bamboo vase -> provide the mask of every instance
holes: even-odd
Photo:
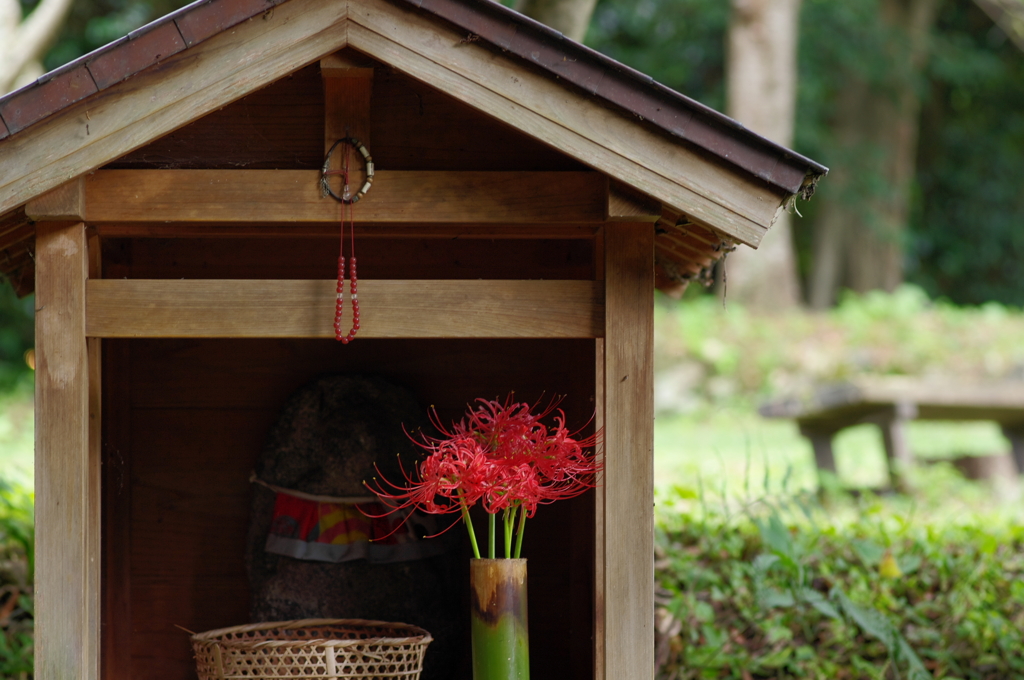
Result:
[[[529,653],[527,615],[527,559],[471,559],[470,566],[472,620],[471,624],[473,680],[529,680]]]

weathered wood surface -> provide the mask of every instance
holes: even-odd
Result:
[[[102,472],[102,547],[103,559],[102,580],[102,679],[131,678],[131,651],[132,627],[123,623],[132,621],[131,576],[131,530],[132,508],[131,439],[132,431],[130,414],[132,401],[130,351],[128,343],[103,341],[102,426],[104,437]]]
[[[332,338],[336,281],[248,280],[163,280],[113,279],[90,281],[86,290],[88,309],[85,332],[91,337],[212,338]],[[366,280],[359,283],[362,327],[359,338],[595,338],[603,333],[604,304],[601,284],[589,281],[398,281]]]
[[[861,378],[820,388],[806,398],[783,399],[766,404],[759,411],[764,416],[774,418],[790,418],[823,426],[844,426],[854,424],[877,410],[897,404],[912,404],[916,410],[915,418],[926,420],[991,420],[1007,424],[1024,423],[1024,382],[1014,381],[983,383],[891,377],[879,378]]]
[[[378,373],[411,388],[424,406],[435,405],[443,423],[462,417],[468,401],[481,395],[498,396],[515,388],[517,397],[530,402],[556,394],[568,395],[562,405],[571,424],[583,423],[593,413],[593,340],[385,340],[353,343],[343,348],[333,340],[249,340],[242,342],[214,340],[112,340],[103,342],[110,351],[104,370],[111,382],[131,384],[130,401],[120,405],[128,419],[120,428],[136,434],[130,442],[121,436],[118,445],[124,464],[104,470],[106,484],[116,487],[126,466],[131,472],[124,494],[131,498],[131,512],[115,513],[104,507],[113,534],[130,533],[130,540],[119,544],[129,575],[105,572],[107,596],[123,602],[124,618],[112,619],[104,634],[126,642],[131,669],[110,677],[155,680],[195,680],[195,670],[187,635],[174,625],[200,631],[243,623],[248,619],[249,591],[243,563],[245,534],[250,510],[248,474],[274,420],[289,394],[312,378],[325,373]],[[538,680],[590,678],[591,657],[567,654],[566,625],[576,589],[588,592],[579,638],[589,646],[591,569],[590,550],[567,547],[566,536],[577,532],[568,524],[579,511],[581,523],[592,524],[592,501],[583,497],[541,509],[529,527],[524,549],[537,576],[530,584],[538,602],[531,625],[531,653],[542,667],[535,674]]]
[[[679,144],[666,143],[665,137],[636,125],[635,121],[597,103],[570,95],[560,83],[522,67],[519,62],[478,45],[460,42],[464,36],[419,13],[378,0],[362,0],[350,14],[348,3],[325,5],[299,0],[281,5],[259,20],[251,20],[166,60],[159,69],[142,73],[108,89],[103,97],[87,99],[6,142],[4,151],[25,161],[0,168],[0,214],[86,171],[93,170],[203,115],[212,112],[322,57],[349,45],[463,101],[591,167],[596,167],[639,191],[754,246],[780,210],[784,196]]]
[[[511,240],[542,239],[546,241],[545,250],[552,251],[551,240],[592,240],[600,226],[595,223],[487,223],[427,224],[417,223],[374,225],[369,228],[357,221],[357,237],[360,243],[365,243],[367,239],[428,240],[446,240],[450,246],[452,241],[504,239]],[[160,224],[142,223],[101,224],[95,228],[101,237],[118,238],[188,239],[210,238],[233,239],[237,242],[243,239],[276,239],[337,238],[339,229],[336,223],[293,225],[253,225]]]
[[[1019,470],[1024,472],[1024,383],[1017,381],[975,383],[946,380],[893,377],[860,378],[822,387],[806,397],[783,399],[762,406],[760,412],[764,417],[793,419],[812,445],[817,469],[832,472],[836,471],[833,449],[833,436],[847,427],[864,423],[876,424],[880,429],[889,467],[890,483],[897,488],[906,488],[903,470],[914,461],[907,437],[906,426],[911,419],[956,421],[987,420],[999,423],[1011,446]]]
[[[356,250],[361,280],[477,280],[482,279],[593,280],[593,242],[583,239],[562,240],[518,239],[498,241],[483,238],[377,239],[368,237],[370,230],[356,227]],[[338,233],[336,224],[329,238],[210,239],[204,240],[185,238],[167,239],[107,240],[110,258],[130,262],[129,270],[117,278],[154,279],[330,279],[336,276]]]
[[[605,231],[606,328],[604,342],[604,443],[603,526],[604,552],[602,640],[596,642],[604,648],[604,678],[654,678],[654,590],[653,495],[653,232],[648,224],[609,224]]]
[[[637,126],[633,120],[597,103],[570,97],[559,83],[532,71],[488,48],[463,41],[464,36],[417,13],[380,0],[367,0],[349,17],[349,45],[426,83],[440,88],[488,114],[641,191],[690,215],[694,220],[716,226],[736,239],[755,247],[780,210],[784,197],[724,166],[710,163],[702,156],[681,145],[666,143],[665,137]]]
[[[320,62],[324,91],[324,154],[328,153],[338,140],[348,137],[355,138],[366,147],[372,150],[371,127],[371,96],[373,84],[374,68],[357,65],[359,55],[347,49],[324,58]],[[366,168],[360,153],[351,148],[349,183],[353,195],[359,190],[366,178]],[[344,167],[344,148],[339,147],[332,156],[331,163],[333,171]],[[340,196],[342,182],[336,177],[331,185]]]
[[[310,0],[283,3],[261,17],[244,22],[162,62],[160,67],[148,70],[105,90],[102,96],[86,99],[33,126],[31,131],[4,141],[5,158],[19,158],[19,163],[0,163],[0,214],[73,178],[126,154],[144,144],[275,81],[346,45],[348,3],[321,3]]]
[[[36,529],[35,618],[36,634],[35,661],[36,677],[97,679],[99,671],[99,633],[100,629],[99,582],[100,557],[98,433],[98,371],[89,361],[97,359],[96,348],[88,345],[85,333],[85,289],[89,266],[85,225],[80,223],[40,224],[36,244],[36,420],[35,507]]]
[[[59,186],[27,203],[25,207],[25,212],[28,217],[37,221],[81,221],[85,219],[85,207],[84,184],[83,178],[79,177]]]
[[[606,563],[608,551],[615,548],[608,545],[605,524],[607,503],[605,491],[599,486],[595,495],[594,522],[594,615],[593,628],[594,680],[607,680],[605,647],[607,637],[606,578]],[[595,401],[597,405],[594,424],[596,431],[604,431],[606,421],[605,396],[605,365],[606,359],[605,342],[603,338],[595,339]],[[598,447],[596,459],[601,466],[606,464],[605,445]]]
[[[104,170],[85,177],[84,219],[90,223],[152,223],[337,224],[341,214],[338,202],[320,195],[318,171],[286,170]],[[358,225],[406,223],[510,223],[604,222],[607,210],[607,182],[601,174],[589,172],[471,172],[377,171],[370,193],[353,206]],[[48,201],[29,205],[28,215],[37,220],[50,219]],[[68,208],[62,203],[52,208],[63,218]]]

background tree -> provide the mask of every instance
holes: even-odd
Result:
[[[913,206],[907,257],[907,279],[924,287],[929,294],[972,305],[992,301],[1024,306],[1024,194],[1021,190],[1024,171],[1024,43],[1013,38],[970,2],[945,2],[939,12],[933,55],[925,72],[927,88],[921,119],[921,145],[918,153],[917,192]]]
[[[800,206],[807,218],[793,220],[798,276],[820,306],[831,300],[839,289],[890,285],[901,278],[921,285],[931,294],[967,304],[993,300],[1024,306],[1024,196],[1019,181],[1024,169],[1024,50],[1024,0],[803,0],[800,10],[796,123],[792,147],[834,169],[814,200]],[[578,18],[594,12],[586,42],[593,47],[718,110],[726,110],[755,130],[787,145],[785,134],[769,130],[741,110],[738,94],[726,95],[726,64],[739,83],[739,57],[726,58],[730,21],[739,36],[738,10],[720,0],[599,0],[595,10],[592,0],[521,0],[523,10],[578,39],[581,30],[542,14],[545,4],[561,11],[571,7]],[[44,59],[43,69],[54,69],[184,4],[184,0],[76,0],[63,29]],[[10,66],[12,16],[24,28],[53,0],[23,0],[20,5],[0,2],[0,69]],[[743,270],[771,262],[770,237]],[[772,5],[799,0],[746,0],[747,11]],[[762,289],[783,288],[780,275],[762,274]],[[739,266],[729,279],[729,297],[739,298]],[[815,276],[832,283],[814,286]],[[835,226],[837,219],[851,220],[852,224]]]
[[[583,41],[586,35],[597,0],[517,0],[514,6],[516,10],[559,31],[568,37],[579,42]]]
[[[808,297],[811,307],[822,308],[833,304],[840,286],[860,292],[875,289],[892,290],[903,281],[904,257],[916,160],[922,93],[922,74],[932,45],[931,32],[939,0],[874,0],[860,3],[859,30],[863,35],[861,58],[846,60],[831,74],[836,87],[829,121],[837,161],[827,183],[818,194],[819,209],[815,229]]]
[[[726,84],[726,113],[753,131],[787,147],[793,144],[797,85],[797,47],[801,0],[732,0],[727,39]],[[730,255],[724,264],[728,272],[725,289],[728,296],[750,306],[766,309],[778,309],[796,306],[801,298],[789,212],[782,212],[764,237],[757,251],[742,246]]]
[[[25,17],[25,9],[18,0],[0,0],[0,95],[38,78],[43,72],[42,59],[55,40],[72,4],[71,0],[41,0]]]

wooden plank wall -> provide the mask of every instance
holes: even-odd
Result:
[[[195,677],[187,636],[174,625],[197,631],[247,622],[249,602],[243,559],[249,508],[248,473],[283,402],[292,391],[322,372],[362,371],[383,374],[414,389],[424,405],[436,405],[443,420],[459,417],[469,399],[503,395],[513,388],[521,399],[567,393],[565,407],[571,422],[584,423],[595,410],[595,340],[371,340],[358,338],[350,345],[318,340],[104,340],[103,443],[103,679],[182,680]],[[369,149],[379,170],[585,170],[580,164],[435,90],[378,65],[374,76]],[[318,65],[313,65],[107,165],[112,168],[318,169],[323,161],[324,95]],[[531,633],[535,678],[593,680],[594,493],[541,509],[529,528],[523,550],[530,559]],[[547,239],[375,238],[357,225],[356,246],[361,279],[595,279],[593,236]],[[104,275],[110,278],[333,279],[338,251],[337,238],[308,234],[293,238],[104,238]],[[457,324],[458,319],[438,318],[437,324]]]
[[[533,400],[558,392],[571,395],[564,403],[572,422],[584,423],[593,412],[593,341],[356,341],[347,347],[332,341],[213,340],[107,341],[104,396],[113,407],[105,410],[105,431],[130,433],[108,441],[107,459],[119,462],[104,468],[106,493],[105,636],[127,646],[131,654],[107,644],[106,653],[122,660],[105,659],[106,678],[146,677],[155,680],[185,680],[194,672],[187,637],[175,625],[198,631],[248,622],[248,595],[243,559],[249,508],[248,475],[268,431],[289,393],[323,372],[374,372],[411,387],[425,404],[435,404],[443,420],[458,418],[469,398],[502,395],[514,389],[520,398]],[[593,496],[543,508],[530,524],[524,550],[530,559],[531,627],[537,678],[589,678],[591,662],[587,646],[568,646],[569,639],[589,639],[591,615]],[[131,674],[112,674],[114,667]]]
[[[583,170],[587,167],[483,115],[443,93],[379,64],[374,76],[371,110],[371,153],[379,170]],[[180,168],[319,169],[323,161],[324,117],[324,93],[318,65],[312,65],[119,159],[106,168]]]
[[[447,420],[459,418],[467,401],[478,396],[496,397],[514,389],[522,400],[564,393],[570,422],[585,423],[594,412],[594,340],[448,341],[357,340],[346,347],[333,341],[237,340],[106,340],[104,347],[104,460],[104,679],[137,677],[176,680],[193,677],[193,664],[187,638],[175,625],[198,631],[247,622],[249,601],[243,558],[249,508],[248,473],[283,402],[294,389],[323,372],[378,372],[410,387]],[[524,550],[531,561],[531,616],[536,677],[590,680],[592,672],[594,495],[544,508],[531,523]],[[112,278],[331,278],[336,252],[335,239],[107,239],[104,250],[105,274]],[[365,238],[356,241],[365,278],[476,278],[484,276],[593,279],[595,250],[592,240],[462,240]],[[458,324],[458,319],[438,318],[438,324]]]

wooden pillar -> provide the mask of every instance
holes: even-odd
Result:
[[[35,651],[35,676],[41,680],[96,680],[99,670],[99,578],[100,562],[99,505],[98,366],[90,366],[90,355],[98,358],[98,346],[89,347],[85,335],[85,285],[89,269],[88,246],[83,222],[39,222],[36,239],[36,440],[35,485],[36,494]]]
[[[599,371],[604,384],[597,390],[604,393],[604,472],[598,507],[598,559],[604,558],[598,569],[597,626],[597,678],[612,680],[654,678],[654,628],[653,459],[653,225],[649,223],[607,223],[604,234],[606,305],[603,373]]]
[[[819,488],[820,486],[820,472],[825,471],[833,474],[837,474],[833,449],[833,440],[836,430],[829,428],[815,427],[812,423],[798,422],[799,430],[801,434],[809,440],[812,446],[817,470],[819,474]]]
[[[350,50],[344,50],[323,58],[320,63],[325,95],[325,154],[329,151],[337,140],[347,137],[356,138],[373,154],[370,136],[370,104],[374,71],[373,67],[359,62],[366,60]],[[354,172],[350,179],[351,192],[355,193],[362,186],[365,176],[362,158],[355,152],[352,159]],[[331,162],[334,169],[340,168],[342,164],[340,154]],[[336,188],[341,185],[335,182]]]
[[[1024,474],[1024,426],[1017,424],[1012,425],[1002,424],[1001,428],[1004,435],[1009,441],[1011,445],[1011,454],[1015,462],[1018,474]]]
[[[907,402],[899,402],[866,419],[878,426],[882,435],[884,448],[886,454],[891,488],[902,491],[909,491],[909,484],[905,472],[913,463],[913,456],[911,451],[907,434],[907,423],[917,417],[917,408],[915,404]]]

